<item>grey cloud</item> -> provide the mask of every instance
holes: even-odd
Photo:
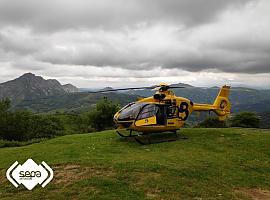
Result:
[[[73,65],[106,67],[107,66],[116,67],[131,70],[146,69],[150,70],[160,67],[164,69],[181,69],[194,72],[210,69],[216,69],[220,71],[235,73],[270,73],[269,60],[270,47],[269,26],[260,31],[261,26],[257,26],[257,32],[246,30],[242,33],[237,33],[237,26],[223,32],[219,24],[222,13],[233,8],[240,11],[250,0],[199,0],[195,1],[185,0],[144,0],[138,1],[132,0],[128,1],[124,0],[73,1],[55,0],[42,1],[30,0],[0,0],[0,54],[0,62],[10,60],[11,64],[16,68],[34,69],[41,70],[45,68],[52,68],[57,65],[61,65],[66,68]],[[206,24],[211,27],[201,30]],[[155,27],[162,26],[156,32]],[[173,28],[171,32],[167,33],[169,28]],[[244,22],[241,26],[249,26]],[[258,36],[250,39],[252,35]],[[140,74],[133,76],[139,78]],[[265,16],[265,22],[269,19]],[[250,23],[256,23],[255,19]],[[233,16],[229,22],[234,20]]]
[[[187,56],[182,57],[174,57],[174,59],[169,59],[165,62],[163,67],[172,68],[178,68],[193,72],[209,69],[216,69],[220,71],[234,73],[270,73],[270,58],[268,53],[263,53],[257,52],[251,53],[247,53],[244,51],[232,51],[228,49],[221,51],[221,53],[219,49],[206,49],[200,51],[202,52],[195,54],[191,54]]]
[[[106,44],[102,44],[102,51],[97,50],[96,48],[92,48],[90,42],[89,47],[87,44],[78,47],[78,48],[75,52],[70,50],[48,49],[48,51],[36,55],[36,59],[53,64],[64,65],[85,65],[98,66],[102,67],[107,66],[112,66],[135,70],[142,69],[152,69],[157,67],[168,68],[175,68],[182,69],[193,72],[209,69],[217,69],[224,72],[243,73],[270,73],[270,67],[269,65],[270,61],[269,53],[265,49],[263,45],[261,48],[257,47],[257,51],[248,50],[248,48],[242,49],[236,48],[232,51],[232,47],[225,48],[215,47],[207,45],[197,48],[195,52],[176,48],[172,45],[171,49],[164,48],[157,51],[150,51],[141,47],[135,48],[130,45],[124,44],[125,48],[121,48],[123,44],[119,44],[121,47],[117,45],[114,47]]]
[[[15,54],[25,55],[33,53],[39,51],[40,47],[42,47],[41,42],[41,41],[34,38],[26,38],[21,36],[18,32],[14,34],[10,33],[8,33],[4,34],[0,32],[0,47],[3,51],[8,52],[17,53]]]
[[[103,67],[106,66],[112,66],[135,70],[142,69],[152,69],[157,67],[168,68],[176,68],[194,72],[209,69],[218,69],[225,72],[250,73],[266,73],[270,72],[269,46],[258,40],[257,47],[251,43],[243,36],[244,41],[238,40],[235,44],[221,43],[206,43],[195,49],[196,51],[178,48],[182,43],[176,40],[176,43],[164,48],[156,49],[155,44],[149,45],[151,49],[145,48],[136,43],[131,42],[125,39],[111,43],[117,36],[112,36],[108,33],[109,36],[105,36],[90,38],[86,37],[86,40],[78,41],[79,35],[75,32],[69,33],[69,37],[62,40],[58,38],[63,34],[59,33],[59,37],[54,38],[50,36],[37,37],[34,33],[28,33],[31,35],[21,36],[18,34],[4,35],[0,33],[0,47],[2,60],[11,60],[13,65],[21,68],[25,67],[35,69],[43,68],[43,66],[63,65],[67,66],[72,65],[97,66]],[[241,49],[241,43],[246,45]],[[264,45],[258,45],[260,43]]]
[[[9,25],[30,27],[31,29],[42,32],[47,31],[53,32],[65,29],[91,28],[118,29],[121,27],[132,26],[142,23],[152,23],[161,22],[183,24],[186,26],[192,26],[208,22],[214,20],[218,13],[229,7],[243,5],[252,0],[198,0],[194,1],[186,0],[128,0],[130,1],[122,0],[101,0],[97,1],[93,0],[86,1],[82,0],[75,1],[57,0],[38,1],[34,0],[0,0],[0,25],[3,26]]]

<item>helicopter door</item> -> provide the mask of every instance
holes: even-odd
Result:
[[[169,119],[170,122],[171,120],[172,119],[177,118],[178,112],[178,108],[177,106],[165,105],[159,105],[159,107],[156,115],[157,117],[157,124],[160,125],[166,125]]]
[[[166,123],[166,109],[165,105],[159,105],[158,108],[157,115],[156,113],[157,119],[157,124],[160,125],[165,125]]]
[[[166,110],[166,115],[168,120],[169,119],[178,118],[178,107],[174,105],[170,106],[168,106]]]
[[[135,122],[135,125],[138,126],[142,126],[153,125],[157,124],[157,120],[156,115],[159,108],[154,104],[147,104],[149,105],[145,105],[140,112]]]

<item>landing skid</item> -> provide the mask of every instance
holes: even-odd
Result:
[[[171,132],[170,131],[170,135],[168,132],[158,133],[144,133],[132,134],[132,130],[129,131],[129,135],[125,135],[116,130],[117,133],[122,137],[127,138],[131,138],[135,140],[137,142],[142,145],[152,144],[159,143],[176,141],[180,139],[188,139],[185,137],[180,137],[176,130]]]
[[[134,137],[137,135],[132,135],[132,130],[129,130],[129,135],[127,135],[121,134],[117,129],[116,132],[117,132],[119,136],[126,138]]]
[[[155,138],[153,139],[151,136],[153,135],[148,135],[136,136],[134,137],[135,141],[139,142],[138,143],[143,145],[152,144],[167,142],[171,142],[176,141],[180,138],[178,134],[177,134],[175,135],[173,136],[175,137],[165,139]]]

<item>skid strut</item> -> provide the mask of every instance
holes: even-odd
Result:
[[[175,138],[164,139],[160,140],[152,140],[150,139],[154,139],[150,137],[154,134],[153,133],[151,134],[144,134],[136,136],[134,138],[138,143],[143,145],[152,144],[167,142],[170,142],[175,141],[179,139],[179,136],[176,131],[173,131],[174,135],[175,133]]]
[[[132,135],[132,131],[131,129],[129,135],[125,135],[121,134],[117,129],[116,131],[118,134],[119,135],[122,137],[127,137],[125,138],[130,137],[134,137]]]
[[[161,139],[155,136],[158,136],[154,133],[144,133],[132,134],[132,130],[129,130],[129,134],[127,135],[125,135],[119,132],[119,130],[116,130],[116,131],[121,137],[128,138],[134,138],[135,141],[142,145],[152,144],[156,143],[169,142],[175,141],[179,139],[188,139],[185,137],[180,137],[177,131],[172,131],[172,132],[174,136],[175,137],[171,138]],[[162,133],[158,133],[160,134],[161,137],[162,135]]]

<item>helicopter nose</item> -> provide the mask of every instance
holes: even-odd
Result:
[[[113,119],[115,123],[119,123],[118,122],[119,113],[118,112],[114,115]]]

